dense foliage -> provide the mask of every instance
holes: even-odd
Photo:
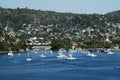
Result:
[[[53,40],[51,44],[52,46],[52,50],[60,50],[58,49],[63,48],[67,49],[71,48],[71,41],[67,39],[65,40]]]
[[[5,34],[4,30],[1,28],[0,29],[0,39],[1,37],[0,44],[0,51],[7,51],[11,50],[18,51],[22,49],[26,49],[26,45],[27,46],[24,41],[20,40],[21,41],[15,41],[18,39],[15,37],[10,37],[9,35]]]

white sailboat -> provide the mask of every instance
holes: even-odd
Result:
[[[42,50],[39,56],[43,58],[47,57],[46,56],[45,53],[46,55],[46,50]]]
[[[14,56],[12,51],[10,51],[8,52],[8,56],[14,57],[12,56]]]
[[[26,61],[29,61],[27,62],[32,61],[32,58],[30,58],[29,53],[29,52],[28,50],[27,55]]]

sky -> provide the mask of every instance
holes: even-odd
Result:
[[[91,14],[96,13],[101,14],[105,14],[112,11],[120,10],[120,0],[0,0],[0,7],[5,8],[15,8],[19,7],[23,8],[27,7],[31,9],[35,9],[54,11],[58,12],[71,13],[86,14]]]

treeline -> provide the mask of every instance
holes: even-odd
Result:
[[[116,45],[117,43],[118,48],[120,44],[120,40],[113,40],[110,42],[106,42],[94,40],[85,40],[87,41],[79,42],[81,41],[77,42],[77,44],[75,48],[80,48],[78,47],[85,49],[91,49],[104,48],[114,48]],[[72,44],[73,45],[71,40],[67,39],[68,40],[53,40],[51,44],[52,48],[52,50],[59,50],[61,48],[68,49],[72,48]]]

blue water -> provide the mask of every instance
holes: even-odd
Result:
[[[98,55],[97,57],[93,58],[86,56],[86,54],[80,53],[76,53],[75,52],[74,57],[78,58],[75,60],[70,60],[60,59],[56,58],[56,56],[57,52],[55,52],[51,55],[48,54],[46,58],[42,58],[38,55],[41,53],[35,53],[31,52],[30,55],[31,56],[33,60],[30,62],[26,62],[27,53],[21,53],[20,57],[18,54],[14,54],[14,57],[8,57],[7,54],[3,55],[0,55],[0,80],[120,80],[120,52],[113,52],[115,53],[111,55],[100,53],[94,53]]]

